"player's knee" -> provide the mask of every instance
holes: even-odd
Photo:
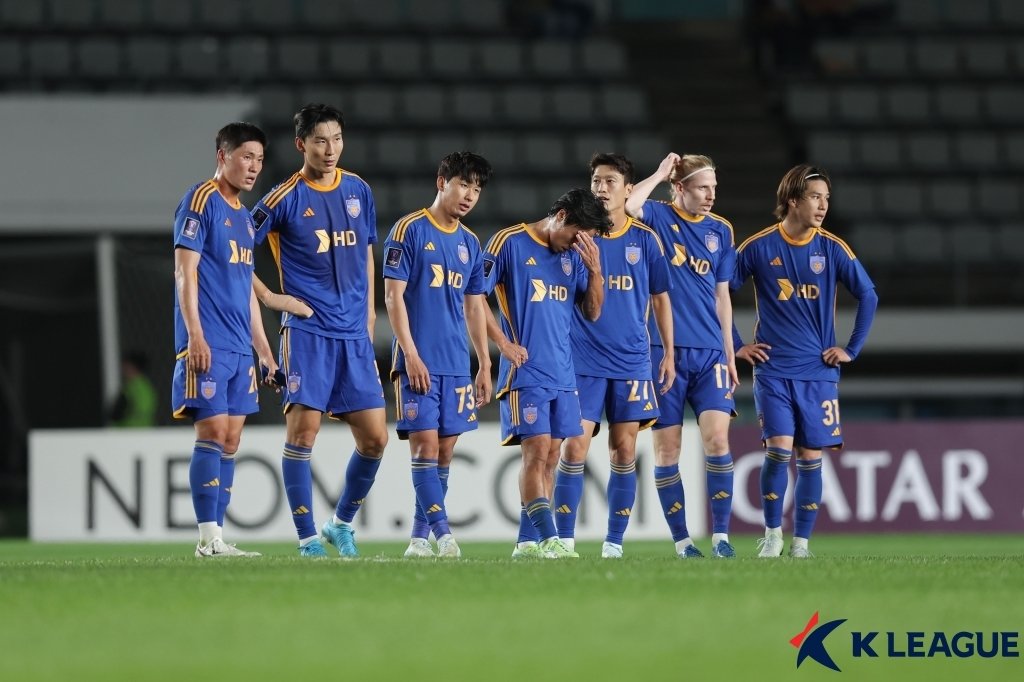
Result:
[[[388,435],[386,429],[378,433],[371,434],[363,438],[357,444],[357,448],[364,456],[376,459],[382,457],[388,441]]]
[[[587,450],[584,443],[577,439],[572,439],[567,442],[564,450],[560,457],[569,463],[577,464],[585,461],[587,456]]]
[[[620,465],[627,464],[635,460],[635,445],[630,439],[625,439],[620,442],[613,442],[610,446],[609,452],[610,460],[613,464]]]
[[[240,436],[229,435],[224,442],[223,449],[224,454],[236,454],[240,445]]]
[[[729,445],[727,433],[713,433],[703,437],[703,444],[706,454],[713,456],[719,456],[729,452]]]

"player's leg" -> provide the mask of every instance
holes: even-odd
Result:
[[[575,543],[575,525],[583,491],[585,463],[592,438],[599,431],[609,380],[602,377],[594,377],[576,374],[576,383],[580,406],[582,435],[565,438],[557,467],[553,497],[553,504],[558,535],[568,547],[573,548]]]
[[[220,481],[217,510],[218,538],[223,539],[223,530],[226,511],[230,503],[234,480],[235,464],[235,456],[239,447],[242,429],[246,418],[246,415],[228,415],[228,429],[222,454],[220,460]],[[218,549],[228,556],[255,557],[262,556],[259,552],[244,551],[231,544],[223,543]]]
[[[796,558],[806,558],[810,556],[808,545],[817,517],[822,495],[822,448],[842,448],[842,437],[837,382],[817,381],[793,381],[794,391],[798,408],[796,436],[797,474],[794,496],[794,535],[789,556]]]
[[[794,493],[794,533],[789,555],[794,558],[806,558],[810,556],[808,546],[820,505],[822,493],[822,479],[821,475],[822,457],[822,450],[800,447],[796,447],[796,466],[797,475]]]
[[[455,445],[458,439],[457,435],[439,437],[438,448],[438,463],[437,470],[441,491],[441,498],[446,516],[448,510],[445,497],[447,493],[450,467],[454,452]],[[450,558],[461,558],[461,551],[451,532],[447,536],[438,538],[435,533],[438,543],[438,556]],[[477,420],[474,420],[474,427]]]
[[[409,545],[404,554],[408,558],[430,558],[435,556],[429,541],[431,526],[424,511],[436,503],[432,483],[437,471],[438,438],[437,433],[439,412],[437,400],[440,378],[432,377],[431,388],[425,395],[415,392],[410,388],[407,375],[401,373],[394,381],[397,413],[396,430],[400,439],[409,441],[411,456],[412,478],[414,490],[414,510]],[[430,502],[424,507],[420,498],[421,490],[431,498]],[[436,486],[440,490],[439,479]]]
[[[557,536],[547,491],[547,474],[551,445],[550,433],[542,433],[522,438],[522,464],[519,478],[521,498],[531,524],[535,529],[538,540],[542,542]]]
[[[731,420],[731,414],[716,410],[705,410],[699,414],[698,420],[705,457],[706,482],[712,517],[712,556],[720,558],[731,558],[735,556],[735,552],[729,541],[728,534],[732,508],[734,468],[728,440],[728,431]]]
[[[520,389],[513,389],[504,394],[499,400],[502,445],[521,445],[522,436],[521,431],[537,420],[536,406],[532,407],[528,416],[534,421],[524,422],[524,415],[520,407]],[[522,491],[522,465],[519,480],[521,494],[520,519],[516,545],[512,553],[512,559],[531,558],[539,558],[541,554],[538,546],[539,538],[527,512]]]
[[[196,421],[194,422],[195,440],[189,468],[189,479],[191,492],[199,533],[199,542],[196,549],[196,557],[213,555],[212,542],[219,537],[219,527],[217,521],[217,509],[220,485],[220,460],[229,429],[229,418],[226,413],[214,414],[205,409],[195,411]]]
[[[290,405],[285,417],[286,423],[286,439],[282,456],[282,474],[286,495],[299,542],[299,552],[301,556],[324,557],[326,553],[319,539],[313,513],[313,496],[311,462],[312,449],[322,421],[322,411],[299,404]]]
[[[783,505],[788,484],[789,467],[796,428],[794,406],[791,398],[789,382],[784,379],[756,375],[754,381],[755,406],[762,429],[762,440],[766,448],[766,456],[761,470],[760,485],[765,523],[765,536],[760,542],[759,556],[765,558],[779,557],[783,551],[782,522]]]
[[[441,376],[439,380],[440,388],[438,398],[438,428],[436,470],[438,480],[439,494],[436,500],[423,508],[440,507],[439,514],[443,514],[446,527],[442,529],[431,525],[438,544],[438,556],[444,558],[461,558],[461,551],[451,532],[447,527],[447,507],[445,502],[449,473],[455,445],[460,434],[478,428],[478,423],[473,381],[469,376]]]
[[[621,558],[623,539],[636,498],[637,482],[635,457],[636,441],[640,426],[638,421],[611,423],[609,430],[609,453],[611,470],[607,486],[608,517],[607,532],[602,551],[602,558]]]

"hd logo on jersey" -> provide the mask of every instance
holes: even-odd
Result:
[[[558,301],[566,301],[568,298],[568,292],[567,287],[560,285],[547,285],[542,279],[531,279],[531,283],[534,288],[534,292],[531,298],[531,302],[539,302],[543,301],[547,298]]]
[[[639,247],[635,245],[630,245],[625,247],[625,257],[628,264],[632,265],[636,265],[640,259],[641,251]]]
[[[253,250],[243,246],[239,246],[235,240],[229,240],[229,244],[231,251],[231,255],[229,261],[230,264],[236,264],[240,263],[248,265],[253,265]]]
[[[433,288],[442,287],[445,282],[445,272],[444,267],[440,264],[430,264],[432,272],[433,278],[429,286]],[[464,282],[464,276],[459,272],[449,270],[447,276],[447,282],[450,287],[457,289],[461,289]]]
[[[823,666],[838,672],[842,672],[835,663],[825,648],[824,641],[827,636],[846,621],[846,619],[834,620],[817,627],[819,620],[819,612],[816,611],[801,632],[790,639],[790,644],[799,650],[796,665],[798,669],[806,658],[810,658]]]
[[[780,290],[777,299],[781,301],[789,300],[794,297],[810,300],[817,300],[820,296],[820,289],[817,285],[811,284],[805,284],[793,285],[789,279],[785,278],[778,278],[777,283]]]
[[[333,247],[344,246],[355,246],[357,243],[357,237],[355,231],[351,230],[329,232],[325,229],[317,229],[314,233],[319,241],[317,253],[326,253],[331,247],[333,242]]]
[[[346,212],[353,218],[357,218],[361,213],[361,204],[359,198],[351,195],[345,202]]]

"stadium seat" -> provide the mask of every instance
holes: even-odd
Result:
[[[444,29],[452,23],[451,9],[453,5],[449,2],[409,2],[406,6],[406,12],[405,21],[412,27],[419,29]]]
[[[1002,223],[997,226],[994,234],[996,254],[1004,259],[1024,260],[1024,223],[1019,222],[1012,222]]]
[[[419,123],[428,122],[438,123],[446,119],[449,113],[446,109],[444,93],[440,88],[424,85],[403,89],[400,93],[402,118],[406,120]]]
[[[1024,170],[1024,133],[1017,132],[1006,135],[1003,147],[1005,151],[1005,156],[1007,164],[1012,168],[1016,170]]]
[[[857,44],[851,41],[838,39],[824,38],[814,42],[814,55],[821,67],[828,73],[832,74],[855,73],[860,69],[859,58],[859,52]]]
[[[120,43],[114,40],[105,38],[85,38],[78,44],[78,72],[84,76],[110,78],[117,77],[121,71],[121,54]]]
[[[994,233],[986,224],[974,222],[963,223],[957,222],[944,227],[944,239],[949,246],[951,254],[953,260],[961,262],[986,262],[991,261],[996,257]]]
[[[948,26],[955,29],[965,29],[988,28],[992,23],[992,9],[988,0],[974,0],[969,2],[955,1],[945,3],[945,18]]]
[[[330,2],[319,2],[312,0],[300,0],[297,4],[297,14],[296,19],[299,25],[307,29],[321,30],[325,27],[336,27],[350,30],[359,27],[351,12],[352,3],[348,0],[334,0]]]
[[[276,33],[285,33],[293,31],[297,23],[296,10],[292,2],[283,2],[279,0],[245,0],[245,21],[251,26],[271,30]],[[321,5],[330,3],[317,3]]]
[[[566,167],[566,159],[563,140],[560,135],[545,133],[529,133],[521,136],[519,141],[521,152],[522,163],[527,169],[541,171],[564,171]]]
[[[394,121],[397,116],[397,97],[394,89],[387,86],[368,86],[351,89],[350,99],[352,103],[350,109],[357,120],[365,122],[378,122],[382,124],[387,124]]]
[[[543,91],[539,88],[531,86],[513,86],[504,88],[500,91],[498,97],[505,120],[516,123],[537,123],[543,121],[545,116]]]
[[[7,78],[21,76],[23,68],[23,49],[20,43],[16,40],[5,37],[0,39],[0,76]]]
[[[378,29],[396,29],[402,27],[406,22],[406,17],[403,6],[404,2],[400,0],[374,0],[370,2],[354,2],[350,0],[347,10],[346,17],[351,17],[357,24]]]
[[[490,161],[496,171],[500,164],[506,167],[517,164],[517,150],[516,141],[513,135],[502,132],[481,131],[475,134],[472,139],[472,150],[482,155]]]
[[[799,85],[793,85],[786,90],[786,106],[788,115],[797,121],[807,123],[827,121],[831,115],[831,95],[828,88],[819,86]]]
[[[99,22],[97,27],[102,26],[118,29],[139,27],[144,25],[147,19],[145,10],[150,3],[133,0],[98,0],[98,14]]]
[[[72,55],[69,41],[50,38],[44,38],[31,41],[28,45],[28,63],[30,76],[66,77],[70,75],[72,64]]]
[[[485,42],[479,45],[479,55],[480,65],[485,75],[498,78],[515,78],[522,74],[524,67],[523,63],[524,59],[522,47],[516,42],[505,40],[494,40]]]
[[[837,93],[837,100],[839,115],[843,120],[855,123],[870,124],[878,122],[880,118],[880,95],[878,89],[864,86],[851,86],[840,88]]]
[[[927,223],[913,223],[900,230],[899,236],[901,244],[900,250],[907,261],[914,263],[936,264],[945,261],[949,255],[946,241],[942,230],[938,225]]]
[[[1001,76],[1007,74],[1008,62],[1008,52],[1006,44],[1002,41],[997,39],[989,39],[983,42],[972,42],[966,43],[962,46],[965,68],[969,74]]]
[[[266,39],[250,35],[230,39],[225,48],[225,54],[229,71],[241,80],[249,82],[270,76],[269,44]]]
[[[493,91],[486,87],[464,86],[455,88],[450,98],[453,116],[458,121],[480,124],[489,122],[493,119],[497,108]]]
[[[468,28],[498,31],[502,30],[505,19],[505,3],[501,0],[457,0],[458,4],[455,13],[455,23]]]
[[[881,208],[884,213],[896,216],[913,217],[921,215],[925,209],[923,188],[917,182],[904,180],[890,181],[882,183],[879,189]]]
[[[576,163],[580,164],[581,169],[586,170],[586,164],[594,153],[623,153],[634,162],[637,177],[635,181],[645,177],[654,169],[646,169],[633,158],[631,150],[624,146],[620,146],[615,136],[606,132],[587,132],[575,135],[571,140],[569,150],[570,158]],[[663,149],[661,159],[668,153],[668,149]]]
[[[154,29],[158,31],[191,29],[193,25],[193,2],[162,2],[153,0],[150,4],[150,21]]]
[[[859,216],[876,216],[878,212],[877,198],[874,186],[870,183],[859,180],[840,180],[840,177],[835,179],[832,195],[832,199],[840,213],[844,216],[854,217]]]
[[[530,69],[532,73],[545,77],[569,78],[573,72],[574,67],[571,43],[549,40],[532,42],[528,49]]]
[[[498,190],[497,204],[499,213],[506,216],[511,216],[512,220],[529,222],[540,218],[540,213],[536,207],[543,202],[533,182],[521,180],[505,180],[494,188]],[[549,207],[557,197],[544,198]]]
[[[962,132],[955,135],[953,139],[956,156],[956,163],[964,168],[984,170],[993,169],[1000,165],[999,156],[999,144],[996,135],[984,132]]]
[[[247,22],[249,11],[246,0],[216,0],[215,2],[201,1],[197,3],[198,14],[196,30],[216,30],[237,28],[240,23]]]
[[[928,200],[931,214],[942,218],[955,218],[969,215],[972,210],[972,189],[969,184],[961,180],[940,180],[928,184]]]
[[[995,86],[988,88],[985,94],[986,106],[990,120],[1009,124],[1019,127],[1024,117],[1024,93],[1019,84],[1015,86]]]
[[[584,123],[593,121],[597,110],[595,96],[590,88],[578,86],[556,87],[551,95],[550,104],[552,108],[554,117],[558,121],[569,123]]]
[[[276,69],[280,77],[293,78],[310,77],[311,65],[319,63],[321,53],[319,41],[297,36],[281,38],[277,43]]]
[[[397,202],[394,184],[388,181],[374,181],[371,185],[379,227],[387,229],[402,216],[410,211],[403,212],[403,208]],[[352,169],[359,174],[358,170]]]
[[[219,41],[211,36],[189,36],[177,44],[177,61],[181,74],[187,77],[208,79],[221,70],[221,47]]]
[[[472,75],[477,67],[474,57],[473,42],[466,40],[435,39],[429,42],[427,46],[428,68],[432,75],[448,78],[462,78]],[[430,6],[427,2],[421,4]],[[419,6],[421,2],[413,4]]]
[[[897,7],[896,16],[900,24],[916,29],[934,26],[941,22],[941,13],[935,0],[897,0]]]
[[[957,86],[944,86],[937,89],[935,99],[938,116],[943,120],[949,122],[970,123],[978,121],[980,116],[980,94],[977,88]]]
[[[411,212],[429,206],[432,202],[436,195],[436,186],[427,177],[406,179],[396,183],[396,208],[400,211]]]
[[[352,78],[370,78],[373,74],[371,63],[371,51],[369,42],[359,40],[339,40],[328,42],[328,65],[331,73]]]
[[[95,5],[91,2],[84,2],[80,0],[50,0],[50,22],[53,26],[70,29],[86,29],[95,25],[96,17]]]
[[[1011,64],[1011,68],[1017,76],[1024,74],[1024,40],[1017,40],[1011,44],[1010,49],[1011,56],[1010,60]]]
[[[344,138],[344,146],[340,163],[341,167],[360,175],[373,169],[372,151],[373,143],[373,136],[365,131]],[[297,162],[301,160],[296,152],[295,157]]]
[[[627,131],[623,138],[622,144],[623,148],[622,153],[632,160],[638,170],[638,180],[646,176],[641,169],[649,168],[653,170],[665,156],[669,147],[668,143],[661,135],[649,133]],[[573,160],[580,168],[585,170],[590,155]]]
[[[647,123],[648,113],[644,91],[638,87],[613,85],[603,87],[599,96],[602,110],[606,120],[623,124],[634,124]]]
[[[468,151],[475,151],[470,145],[468,136],[460,132],[437,132],[424,140],[424,155],[436,167],[444,156],[453,152]]]
[[[395,77],[410,78],[417,77],[421,73],[424,59],[422,47],[417,41],[410,39],[395,39],[391,40],[383,40],[375,45],[376,56],[380,72],[384,75]]]
[[[132,77],[144,79],[157,79],[170,75],[173,64],[173,53],[169,42],[161,37],[130,37],[125,44],[126,73]]]
[[[41,28],[44,24],[44,11],[45,5],[41,2],[26,2],[22,0],[0,0],[0,25],[18,28]]]
[[[887,76],[902,76],[910,72],[910,63],[907,44],[901,40],[885,40],[868,42],[862,45],[862,50],[865,69],[868,73]]]
[[[334,82],[328,80],[311,82],[296,88],[297,102],[295,107],[296,111],[302,106],[309,103],[325,103],[346,111],[353,97],[352,91],[339,88]],[[360,128],[373,121],[360,121]],[[287,123],[291,124],[292,120],[289,116]]]
[[[606,78],[624,75],[627,71],[627,57],[624,49],[619,43],[603,39],[588,39],[579,44],[578,63],[584,72]]]
[[[381,168],[406,172],[414,172],[421,170],[418,146],[418,136],[411,133],[390,133],[378,137],[375,146],[375,155],[376,165]]]
[[[886,116],[891,120],[910,123],[921,123],[928,122],[932,115],[929,91],[925,88],[918,86],[906,86],[900,87],[892,86],[884,92]]]
[[[997,21],[1000,25],[1019,26],[1024,25],[1024,5],[1018,0],[994,0],[996,12],[995,13]]]
[[[977,180],[976,203],[977,208],[982,214],[994,216],[1019,217],[1020,205],[1020,183],[1012,180],[996,179],[989,177],[984,177]]]
[[[289,121],[300,105],[292,89],[283,85],[261,87],[258,92],[259,107],[262,121]]]
[[[809,158],[832,169],[843,170],[850,168],[853,164],[853,148],[851,136],[847,133],[835,132],[819,132],[810,134],[808,141],[808,152]]]
[[[917,71],[924,74],[935,76],[948,76],[957,75],[959,68],[957,54],[956,43],[951,40],[946,41],[931,39],[921,39],[913,47],[914,61]]]
[[[856,223],[851,231],[850,237],[847,241],[858,257],[870,271],[872,263],[883,263],[896,262],[900,259],[899,242],[897,238],[898,230],[891,225],[883,225],[866,221]]]
[[[874,170],[894,170],[901,167],[905,162],[903,151],[902,136],[890,133],[878,133],[873,132],[860,135],[857,141],[857,154],[860,166]]]
[[[950,158],[949,141],[945,133],[920,133],[907,136],[907,158],[911,165],[916,168],[927,171],[936,171],[951,170]]]

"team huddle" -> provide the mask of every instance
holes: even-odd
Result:
[[[710,554],[721,559],[737,555],[728,537],[733,493],[733,464],[728,437],[738,379],[737,357],[753,365],[755,403],[766,451],[760,485],[766,528],[758,556],[777,557],[783,553],[782,515],[790,458],[796,453],[795,513],[789,556],[805,559],[822,494],[821,450],[843,446],[838,396],[839,366],[854,359],[865,343],[878,301],[872,282],[848,245],[823,228],[832,184],[824,170],[805,164],[786,172],[777,191],[776,223],[736,246],[731,223],[711,212],[717,188],[715,166],[707,156],[669,154],[652,175],[635,183],[633,164],[623,154],[595,153],[590,162],[590,189],[572,189],[557,199],[542,219],[499,230],[485,247],[463,223],[491,178],[491,165],[477,153],[453,152],[439,162],[434,203],[396,221],[382,247],[384,296],[393,333],[390,379],[394,383],[396,433],[409,442],[415,503],[408,557],[461,557],[444,508],[451,462],[459,434],[477,428],[477,409],[498,399],[503,444],[522,447],[520,528],[512,559],[577,558],[574,536],[589,445],[606,419],[611,470],[607,485],[608,521],[601,557],[622,558],[624,536],[637,495],[636,442],[639,430],[653,428],[657,495],[680,559],[704,557],[689,535],[679,463],[684,407],[690,404],[702,437],[713,526]],[[230,123],[216,135],[216,175],[186,191],[175,214],[175,367],[172,396],[175,417],[192,418],[196,439],[188,473],[199,532],[196,557],[256,556],[223,541],[223,526],[234,477],[234,461],[246,415],[257,412],[260,382],[282,391],[286,426],[281,473],[302,557],[326,557],[329,544],[345,559],[359,556],[352,523],[374,482],[388,439],[385,399],[373,350],[376,214],[371,188],[360,177],[339,167],[345,122],[340,110],[312,103],[295,114],[295,143],[304,165],[247,211],[238,197],[253,188],[262,167],[267,137],[254,124]],[[313,518],[312,453],[323,415],[348,422],[355,442],[334,516],[318,528]],[[745,343],[733,323],[730,290],[754,281],[758,310],[753,342]],[[838,282],[859,301],[854,330],[846,346],[835,344],[834,308]],[[279,271],[281,293],[274,293],[254,275],[253,248],[267,240]],[[279,356],[275,357],[262,325],[259,303],[282,314]],[[500,351],[497,385],[493,384],[488,340]],[[671,187],[671,203],[648,200],[663,181]],[[470,344],[480,369],[471,377]],[[493,294],[500,321],[486,301]]]

